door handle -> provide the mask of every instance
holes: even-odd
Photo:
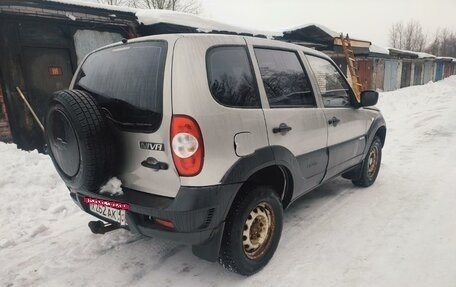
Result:
[[[332,117],[332,118],[328,120],[328,124],[331,125],[335,126],[333,127],[337,126],[340,121],[341,120],[336,117]]]
[[[285,123],[282,123],[278,126],[280,127],[274,127],[273,129],[273,133],[275,134],[277,133],[281,133],[283,135],[290,131],[291,130],[293,129]]]
[[[168,168],[168,164],[163,162],[161,162],[156,159],[152,157],[148,157],[147,159],[141,162],[141,164],[142,166],[156,170],[167,170]]]

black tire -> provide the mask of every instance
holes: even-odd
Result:
[[[283,208],[280,200],[276,192],[271,188],[267,186],[255,186],[242,191],[241,193],[235,200],[227,218],[220,252],[219,261],[226,269],[244,275],[251,275],[262,269],[270,260],[275,252],[281,237],[283,222]],[[273,227],[267,229],[269,236],[265,236],[264,243],[255,251],[259,254],[245,250],[243,234],[250,214],[255,209],[259,212],[263,212],[267,210],[273,220],[269,220]],[[261,220],[260,216],[256,216],[254,222]],[[255,223],[251,223],[250,225],[253,230],[254,224],[259,225]]]
[[[114,165],[114,146],[105,117],[101,114],[100,109],[92,96],[88,92],[77,90],[65,90],[54,93],[46,116],[45,128],[46,132],[46,138],[49,154],[59,174],[68,187],[79,190],[96,191],[112,176]]]
[[[356,186],[364,187],[368,187],[372,185],[375,181],[378,175],[380,169],[382,154],[382,145],[381,141],[379,137],[375,137],[364,160],[359,174],[357,178],[352,180],[353,184]],[[375,163],[371,162],[373,156],[375,159]]]

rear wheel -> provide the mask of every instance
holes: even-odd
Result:
[[[377,178],[381,163],[382,153],[382,145],[381,141],[379,137],[375,137],[365,158],[362,166],[360,172],[358,179],[352,180],[353,184],[357,186],[363,187],[367,187],[373,184]]]
[[[250,275],[255,273],[262,269],[269,261],[272,257],[277,247],[281,236],[283,222],[283,209],[279,197],[273,189],[267,186],[257,186],[244,191],[235,201],[226,222],[220,255],[220,263],[228,270],[244,275]]]

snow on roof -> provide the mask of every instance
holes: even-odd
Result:
[[[390,54],[388,49],[371,43],[370,47],[369,48],[370,53],[383,54],[388,55]]]
[[[185,26],[196,28],[199,32],[227,31],[237,33],[247,33],[255,35],[264,34],[262,35],[271,34],[264,31],[255,30],[231,25],[220,22],[191,14],[181,12],[166,10],[151,10],[141,9],[136,11],[136,16],[140,24],[148,25],[152,25],[160,23],[164,23]]]
[[[423,52],[415,52],[418,56],[418,58],[436,58],[436,56],[434,55]]]
[[[450,61],[456,61],[456,58],[450,57],[438,56],[440,57],[436,57],[437,60]]]
[[[263,31],[239,27],[212,20],[198,16],[186,13],[166,10],[150,9],[139,9],[127,7],[103,4],[89,1],[79,0],[42,0],[48,2],[92,8],[123,12],[135,13],[139,23],[146,25],[151,25],[161,23],[173,24],[178,25],[196,28],[199,32],[225,31],[237,33],[245,33],[255,35],[266,35],[271,36],[272,32]]]
[[[313,23],[307,23],[309,24],[301,25],[293,27],[283,30],[283,33],[290,32],[297,30],[303,29],[312,26],[314,26],[320,29],[329,35],[334,38],[340,37],[340,33],[338,33],[325,26],[319,24]]]
[[[42,0],[45,2],[61,3],[62,4],[72,5],[91,8],[101,9],[113,11],[134,13],[137,9],[121,6],[110,5],[98,3],[96,2],[80,0]]]
[[[290,34],[296,32],[300,32],[304,35],[307,35],[307,31],[310,38],[315,37],[315,33],[313,32],[311,28],[314,27],[320,30],[331,38],[338,39],[340,39],[340,36],[344,33],[340,33],[333,30],[323,25],[318,24],[314,23],[310,23],[308,24],[302,25],[289,28],[284,30],[278,35],[273,35],[276,36],[280,36],[284,37],[286,33],[287,34]],[[354,41],[369,43],[370,46],[371,41],[361,39],[356,37],[357,38],[350,37],[351,42],[352,40],[352,46]],[[334,44],[338,45],[342,45],[338,44],[334,43]],[[305,31],[303,31],[307,29],[309,30]]]
[[[418,58],[418,56],[415,52],[407,50],[400,49],[396,48],[389,47],[390,54],[393,53],[398,54],[404,56],[408,56],[412,58]]]
[[[423,52],[419,52],[408,50],[395,48],[389,47],[388,49],[392,51],[394,51],[405,54],[410,54],[418,56],[418,58],[422,59],[431,58],[436,58],[436,56],[434,55]]]

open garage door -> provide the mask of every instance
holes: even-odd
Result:
[[[41,121],[43,121],[47,110],[48,102],[53,92],[63,89],[67,89],[71,81],[73,74],[69,50],[62,48],[23,47],[23,67],[27,90],[26,97]],[[44,140],[41,132],[38,128],[34,128],[31,137],[32,146],[40,147],[44,145]]]

